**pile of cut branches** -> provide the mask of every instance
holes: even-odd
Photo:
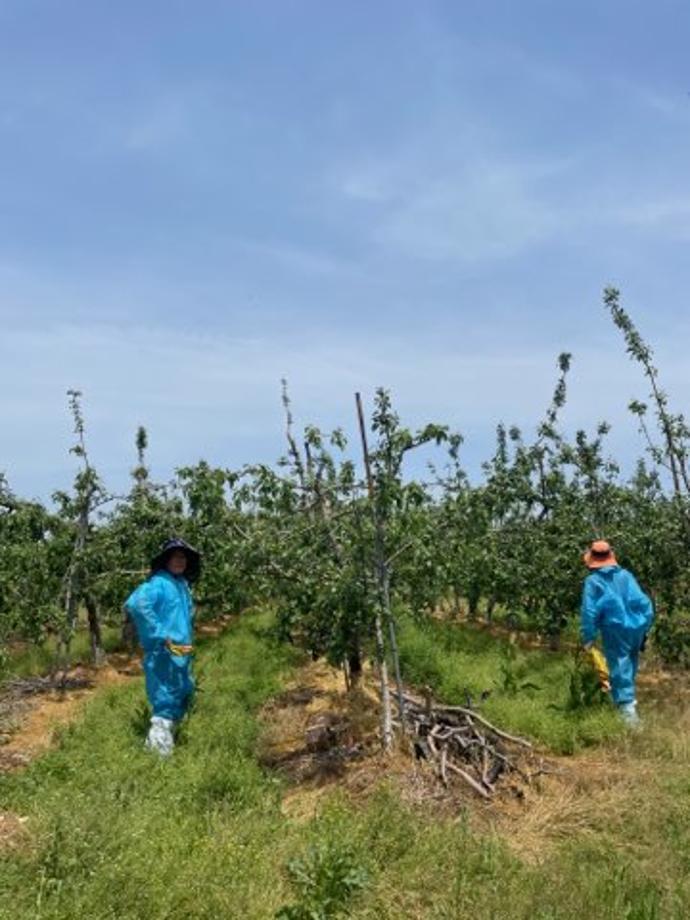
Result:
[[[473,708],[440,704],[432,701],[430,693],[422,700],[403,692],[405,729],[413,744],[416,756],[435,765],[441,780],[447,788],[450,784],[450,777],[457,777],[484,799],[490,799],[496,790],[497,782],[502,775],[514,774],[528,784],[538,775],[548,772],[542,763],[534,773],[527,773],[518,762],[521,756],[533,749],[531,743],[523,738],[512,735],[493,725]]]

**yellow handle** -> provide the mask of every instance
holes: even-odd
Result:
[[[606,690],[610,690],[610,675],[608,666],[605,658],[601,651],[593,645],[587,652],[589,660],[598,677],[602,689]]]

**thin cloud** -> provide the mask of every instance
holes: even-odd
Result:
[[[453,164],[439,163],[434,146],[447,147],[448,138],[435,137],[427,149],[396,153],[344,175],[339,184],[342,196],[367,204],[371,210],[368,232],[372,241],[383,250],[420,260],[478,263],[515,256],[550,236],[558,226],[558,212],[539,189],[544,180],[566,171],[568,163],[499,160],[487,146],[469,150],[458,149]]]
[[[619,223],[651,229],[665,231],[681,239],[690,239],[690,198],[682,199],[663,199],[643,201],[623,206],[611,215],[612,220]]]
[[[330,276],[348,274],[353,274],[356,270],[356,266],[342,258],[337,257],[314,246],[299,246],[283,241],[276,242],[253,240],[235,240],[231,244],[244,251],[265,258],[268,263],[272,262],[290,271],[309,276]]]
[[[555,218],[530,190],[521,173],[510,167],[487,167],[480,169],[469,169],[456,175],[432,180],[423,189],[385,217],[373,235],[380,244],[397,249],[407,256],[438,261],[458,260],[472,263],[515,256],[548,236],[555,226]]]

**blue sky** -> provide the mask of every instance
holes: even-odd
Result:
[[[352,427],[354,391],[387,385],[410,424],[441,420],[465,432],[470,469],[490,452],[497,420],[533,425],[549,398],[558,351],[574,352],[569,427],[612,420],[611,448],[628,464],[641,447],[624,406],[645,390],[601,307],[601,288],[614,282],[655,350],[668,390],[687,409],[690,257],[690,63],[690,8],[683,2],[428,0],[222,2],[170,0],[0,0],[0,432],[0,466],[21,494],[45,496],[68,483],[73,467],[65,389],[83,388],[94,459],[115,489],[126,482],[136,424],[149,427],[153,470],[160,476],[201,456],[228,466],[274,458],[283,450],[279,379],[289,378],[298,421]]]

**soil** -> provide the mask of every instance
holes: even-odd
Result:
[[[40,754],[51,747],[56,729],[68,724],[78,717],[85,702],[102,687],[116,685],[142,675],[140,653],[115,652],[108,655],[104,664],[100,668],[79,664],[52,681],[45,677],[20,679],[8,682],[4,687],[0,687],[0,771],[10,771],[24,767]],[[201,641],[219,636],[237,617],[227,614],[199,624],[196,629],[197,639]]]
[[[141,664],[135,656],[112,654],[101,668],[78,665],[53,681],[30,678],[7,685],[0,693],[2,708],[2,721],[0,725],[0,772],[23,767],[51,746],[56,729],[69,723],[77,718],[85,702],[101,687],[122,683],[141,673]]]
[[[0,854],[6,852],[24,847],[29,840],[29,836],[26,826],[29,818],[16,815],[10,812],[6,812],[0,811]]]
[[[29,678],[11,681],[0,690],[0,773],[22,769],[51,746],[57,729],[68,724],[78,717],[85,702],[101,687],[122,683],[141,673],[141,665],[135,657],[115,654],[108,657],[108,662],[98,669],[78,665],[56,680],[45,678]],[[28,818],[0,810],[0,853],[29,846],[30,838],[26,825]]]
[[[100,668],[79,664],[54,680],[44,677],[11,680],[0,689],[0,772],[9,772],[21,769],[52,746],[57,730],[78,718],[85,703],[101,688],[121,684],[143,674],[140,654],[116,652],[108,655],[104,664]],[[27,846],[31,841],[26,826],[28,818],[8,812],[0,811],[0,853]],[[218,637],[236,617],[227,614],[214,620],[202,623],[197,628],[197,637],[202,639]]]

